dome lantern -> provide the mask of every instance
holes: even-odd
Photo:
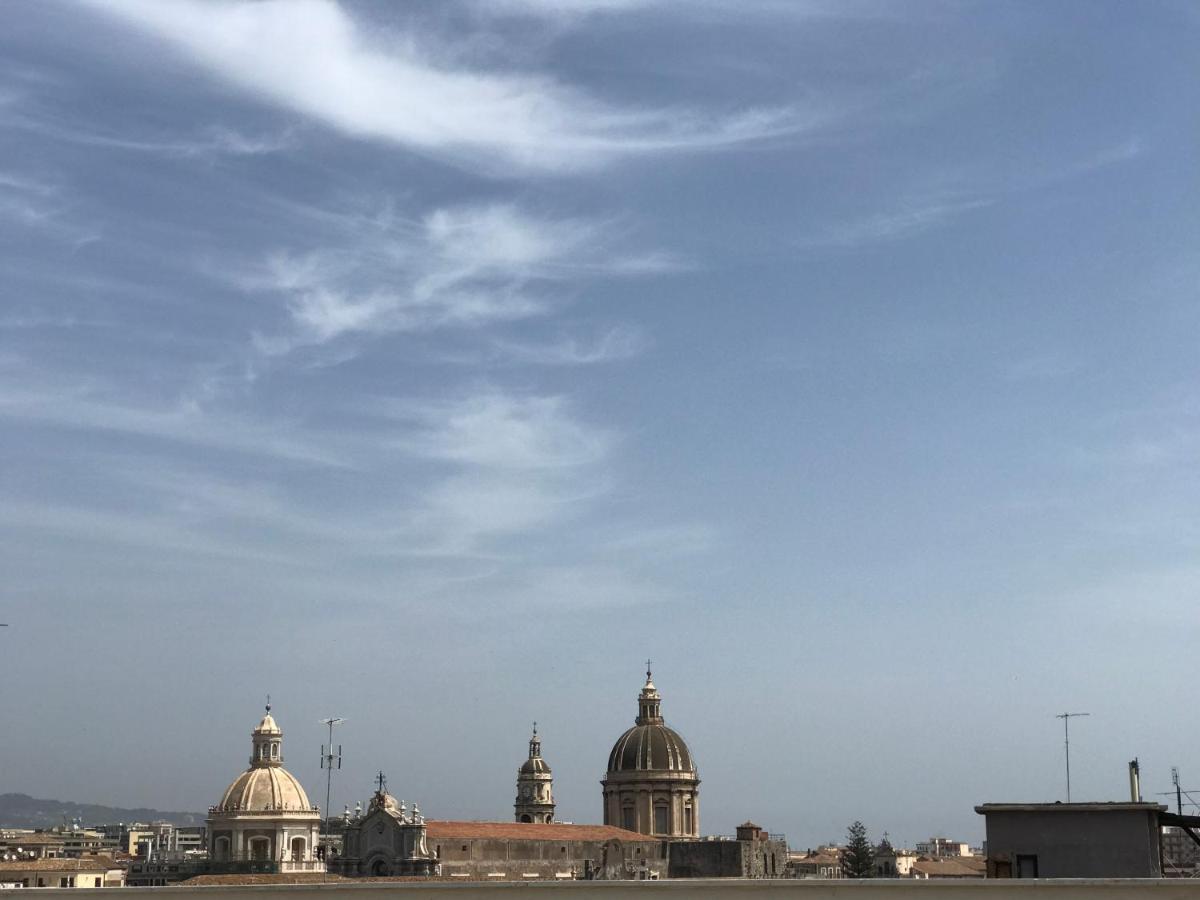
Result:
[[[282,765],[282,732],[271,715],[271,704],[268,696],[264,717],[252,732],[252,751],[250,762],[251,767],[278,766]]]
[[[639,714],[636,720],[636,725],[663,724],[663,719],[661,713],[661,697],[652,681],[651,662],[648,658],[647,663],[646,681],[639,696]]]

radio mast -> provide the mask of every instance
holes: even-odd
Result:
[[[321,724],[328,726],[329,732],[329,744],[321,747],[321,767],[327,771],[326,803],[324,808],[325,816],[325,830],[328,834],[328,827],[330,819],[330,808],[332,771],[336,768],[340,770],[342,759],[342,746],[338,744],[335,750],[332,740],[334,727],[344,723],[346,719],[339,717],[332,717],[321,720]]]

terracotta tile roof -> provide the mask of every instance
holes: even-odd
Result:
[[[912,864],[912,871],[934,878],[981,878],[985,876],[986,862],[980,857],[944,857],[933,859],[920,858]]]
[[[47,833],[35,832],[34,833],[14,834],[4,835],[0,836],[0,843],[21,845],[48,844],[63,844],[64,840],[61,836]]]
[[[340,875],[321,873],[268,873],[266,874],[217,874],[200,875],[178,882],[182,886],[206,886],[279,885],[343,882],[353,880]]]
[[[0,861],[0,872],[27,871],[83,872],[95,872],[100,873],[120,867],[107,857],[86,857],[81,859],[49,859],[43,858],[26,860]]]
[[[556,841],[603,841],[612,840],[641,842],[656,840],[652,837],[612,826],[598,825],[545,824],[506,822],[446,821],[426,821],[427,837],[432,840],[477,839],[526,839]]]
[[[244,874],[200,875],[178,882],[179,887],[276,885],[334,883],[343,882],[363,883],[372,882],[421,882],[442,881],[457,882],[462,880],[448,876],[384,876],[348,877],[334,874],[308,873],[279,873],[275,874]]]

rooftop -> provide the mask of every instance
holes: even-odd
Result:
[[[643,841],[655,840],[650,836],[612,826],[598,825],[546,824],[506,822],[452,821],[426,821],[427,837],[432,840],[488,838],[575,841],[605,841],[614,839],[624,841]]]
[[[121,867],[113,859],[102,856],[92,856],[78,859],[43,858],[9,861],[0,861],[0,872],[27,871],[81,872],[103,872]]]
[[[975,807],[975,811],[980,814],[986,814],[992,812],[1081,812],[1104,811],[1150,811],[1167,812],[1167,806],[1152,802],[1142,802],[1136,803],[1125,801],[1124,802],[1034,803],[986,803]]]

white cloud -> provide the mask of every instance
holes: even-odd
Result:
[[[593,166],[623,155],[710,148],[797,132],[816,123],[788,109],[749,109],[730,115],[713,115],[686,109],[619,109],[545,76],[477,70],[431,60],[412,36],[388,40],[361,27],[333,0],[261,0],[257,2],[170,0],[81,0],[172,44],[215,75],[266,100],[307,115],[352,136],[392,141],[422,152],[471,161],[477,166],[541,170],[570,170]]]
[[[559,19],[579,18],[599,14],[615,14],[654,10],[668,13],[681,12],[694,19],[699,15],[710,17],[720,16],[744,18],[749,15],[767,16],[777,20],[819,18],[869,18],[892,17],[898,15],[893,5],[873,0],[690,0],[686,4],[673,0],[468,0],[470,8],[483,16],[532,16]]]
[[[613,442],[613,434],[583,423],[574,416],[565,398],[553,396],[519,396],[488,389],[473,395],[439,403],[386,401],[375,405],[374,411],[389,421],[402,424],[403,432],[387,444],[410,456],[450,466],[450,474],[431,483],[412,516],[412,531],[433,546],[464,553],[477,547],[481,540],[533,531],[588,508],[587,503],[608,488],[603,466]]]
[[[1135,137],[1114,145],[1105,147],[1070,162],[1053,165],[1040,162],[1014,175],[1000,179],[995,170],[977,165],[935,173],[929,180],[933,186],[919,187],[881,211],[832,226],[821,232],[801,237],[799,245],[810,248],[850,248],[914,237],[953,222],[974,211],[994,206],[1011,196],[1030,191],[1040,191],[1057,184],[1136,159],[1144,152],[1142,142]]]
[[[192,404],[184,402],[154,406],[116,400],[93,384],[80,383],[73,385],[36,385],[24,388],[12,385],[0,390],[0,419],[89,431],[100,431],[334,467],[349,465],[346,457],[325,443],[295,437],[295,423],[251,421],[236,416],[206,412]]]
[[[501,340],[493,341],[493,348],[499,358],[522,364],[553,366],[567,366],[601,364],[627,359],[637,355],[645,348],[647,341],[640,332],[627,327],[617,327],[608,330],[590,343],[569,336],[554,342],[541,344]]]
[[[595,223],[574,219],[536,217],[509,204],[438,208],[419,222],[386,220],[364,230],[362,220],[355,220],[342,244],[305,254],[274,254],[260,270],[237,276],[238,285],[247,290],[276,292],[286,297],[293,327],[287,334],[259,336],[256,344],[267,355],[281,355],[298,347],[325,343],[346,335],[425,331],[448,327],[470,328],[542,315],[551,309],[560,296],[548,287],[609,274],[627,276],[624,257],[607,255],[605,230]]]
[[[940,226],[968,212],[989,206],[994,201],[986,199],[944,199],[904,204],[898,208],[834,226],[823,233],[800,240],[802,246],[813,247],[852,248],[869,244],[906,239],[923,233]]]
[[[0,172],[0,231],[6,222],[26,231],[33,231],[78,246],[97,240],[99,236],[94,230],[77,225],[70,216],[70,207],[57,186],[41,180],[12,172]]]
[[[399,444],[408,451],[428,458],[485,468],[515,470],[546,470],[572,468],[599,462],[606,454],[611,442],[603,432],[584,426],[571,417],[567,400],[558,396],[514,396],[495,391],[486,392],[446,403],[386,403],[379,410],[391,419],[417,425],[414,434]]]
[[[29,104],[25,102],[23,111],[15,109],[3,118],[4,125],[58,141],[63,141],[84,146],[178,157],[210,158],[224,156],[252,156],[280,152],[295,145],[292,131],[251,135],[223,126],[213,126],[202,130],[190,137],[160,137],[105,134],[51,121],[28,111]]]

